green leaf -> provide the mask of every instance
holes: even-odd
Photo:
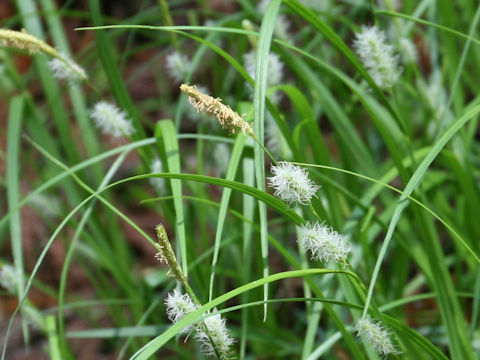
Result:
[[[158,142],[158,146],[163,159],[167,160],[162,162],[166,164],[169,172],[178,173],[180,172],[180,158],[176,132],[174,124],[171,120],[162,120],[157,123],[155,133]],[[180,249],[181,263],[183,273],[187,278],[188,272],[187,247],[186,243],[185,224],[184,211],[182,201],[182,186],[181,181],[172,178],[171,182],[172,192],[174,198],[174,202],[176,225],[176,236],[177,236]]]

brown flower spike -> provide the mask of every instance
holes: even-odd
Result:
[[[183,84],[179,87],[185,94],[189,96],[189,103],[199,112],[204,112],[217,118],[223,129],[227,129],[234,133],[240,129],[244,135],[248,134],[255,138],[254,132],[249,123],[246,122],[239,114],[234,111],[227,105],[223,104],[221,98],[214,98],[199,91],[196,86],[191,86]]]

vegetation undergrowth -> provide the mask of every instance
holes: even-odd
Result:
[[[50,0],[17,0],[0,26],[0,87],[4,119],[0,136],[0,185],[4,194],[0,199],[0,274],[3,342],[1,359],[23,358],[37,352],[53,359],[190,359],[194,358],[243,359],[476,359],[480,357],[480,252],[477,216],[480,212],[480,170],[478,72],[480,6],[473,1],[385,1],[241,0],[235,2],[146,0],[126,6],[89,0],[60,4]]]

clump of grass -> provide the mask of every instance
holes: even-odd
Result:
[[[72,2],[59,11],[51,1],[40,1],[38,10],[30,1],[17,1],[19,13],[4,23],[23,31],[0,28],[0,91],[7,100],[8,120],[0,138],[7,146],[0,153],[0,187],[6,191],[0,205],[5,215],[0,220],[0,286],[15,307],[5,332],[2,360],[9,358],[18,338],[33,349],[42,338],[42,349],[53,359],[74,359],[78,354],[72,338],[108,353],[97,356],[191,359],[200,356],[231,358],[422,358],[478,359],[478,227],[474,217],[480,210],[477,119],[480,112],[477,96],[478,56],[475,30],[480,17],[480,8],[470,2],[419,5],[412,1],[361,4],[326,1],[244,1],[222,7],[215,2],[188,3],[162,1],[133,13],[112,4],[118,25],[69,31],[77,10]],[[101,2],[90,0],[81,22],[100,26],[114,21],[102,13]],[[113,149],[104,137],[122,138]],[[225,131],[206,122],[207,116],[216,119]],[[21,335],[14,323],[17,314],[22,314]],[[198,116],[184,116],[185,105]],[[191,75],[203,86],[189,85]],[[152,261],[155,250],[161,263]]]

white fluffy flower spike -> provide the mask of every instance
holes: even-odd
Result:
[[[16,288],[17,284],[17,280],[18,278],[17,273],[15,269],[12,265],[6,264],[0,267],[0,286],[4,288],[7,292],[11,294],[15,294],[17,290]]]
[[[388,330],[384,328],[380,322],[375,321],[368,317],[359,319],[356,325],[354,331],[357,335],[361,337],[377,352],[382,356],[386,356],[390,354],[394,355],[400,353],[393,344],[390,338],[391,334]]]
[[[398,64],[398,56],[394,55],[394,51],[392,46],[386,43],[386,37],[384,32],[379,30],[376,26],[369,27],[363,26],[361,32],[356,34],[356,39],[353,46],[360,59],[370,75],[379,87],[385,89],[391,88],[397,81],[401,73],[401,69]]]
[[[205,319],[203,323],[203,327],[198,327],[195,337],[198,341],[202,343],[201,348],[203,353],[208,356],[214,356],[217,354],[221,360],[230,358],[231,349],[230,348],[235,341],[234,339],[230,337],[229,331],[226,326],[226,321],[220,314],[216,314]],[[204,326],[207,329],[208,333],[206,332]],[[216,312],[216,309],[212,310]]]
[[[283,82],[283,69],[284,65],[281,61],[278,55],[274,53],[268,53],[267,78],[267,87],[275,86]],[[251,51],[243,55],[244,65],[245,69],[254,81],[256,77],[256,50]],[[276,92],[269,99],[274,103],[278,103],[280,99],[280,93]],[[253,89],[248,83],[248,87],[253,95]]]
[[[283,79],[283,68],[284,64],[282,63],[278,55],[274,53],[268,53],[267,79],[267,87],[277,85],[281,83]],[[256,52],[257,51],[253,50],[243,55],[244,61],[244,66],[249,75],[254,79],[256,74]]]
[[[276,36],[283,40],[288,40],[290,36],[289,37],[288,31],[291,25],[286,16],[282,14],[278,14],[276,20],[274,31],[275,36]],[[257,9],[261,15],[265,15],[268,6],[271,0],[262,0],[257,4]]]
[[[271,172],[273,176],[268,178],[269,185],[275,189],[274,195],[289,203],[298,202],[301,204],[306,205],[310,203],[312,198],[320,187],[315,184],[309,177],[306,169],[287,162],[280,162],[276,165],[271,167]]]
[[[114,105],[104,101],[102,101],[97,103],[94,107],[91,117],[94,121],[97,127],[101,129],[102,133],[116,137],[128,136],[134,133],[135,131],[130,119],[127,119],[127,114]]]
[[[175,51],[167,56],[166,61],[166,67],[169,72],[169,74],[177,84],[185,81],[191,67],[190,59],[185,55],[177,51]]]
[[[306,250],[311,252],[311,258],[315,260],[319,260],[325,262],[334,261],[343,265],[347,264],[347,258],[351,250],[351,246],[349,242],[345,240],[344,236],[335,231],[331,228],[317,222],[313,224],[308,223],[302,227],[302,231],[303,235],[300,243],[304,246]]]
[[[207,356],[217,356],[221,360],[226,360],[230,358],[231,350],[231,345],[236,341],[230,335],[229,331],[226,326],[226,321],[220,314],[216,314],[207,318],[201,322],[194,323],[184,328],[180,333],[189,335],[195,331],[195,339],[201,343],[201,349],[203,354]],[[181,320],[189,314],[198,309],[198,305],[196,305],[188,294],[182,294],[178,289],[174,289],[174,291],[168,294],[165,299],[166,311],[169,320],[175,323]]]
[[[169,319],[172,323],[176,323],[192,312],[198,308],[193,302],[188,294],[182,294],[178,289],[174,289],[173,292],[169,293],[165,299],[166,311],[167,315]],[[194,329],[194,324],[188,326],[181,331],[181,334],[189,333]]]
[[[406,64],[414,63],[418,61],[418,57],[417,50],[415,46],[415,45],[411,39],[404,37],[399,40],[398,47],[399,45],[399,50],[402,60],[403,63]]]
[[[70,57],[63,53],[59,53],[59,57],[53,59],[48,62],[48,64],[53,73],[54,77],[61,80],[66,80],[72,82],[82,81],[87,79],[87,76],[85,70],[71,59]]]

